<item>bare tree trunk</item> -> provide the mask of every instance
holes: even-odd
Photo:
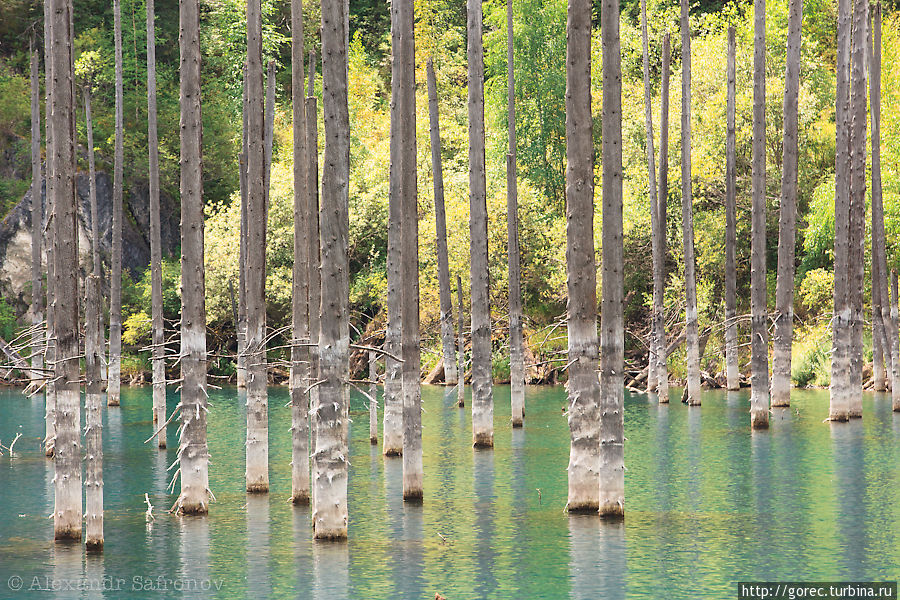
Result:
[[[348,304],[342,275],[347,269],[348,233],[347,208],[349,185],[349,125],[347,75],[347,49],[344,43],[344,0],[327,0],[322,3],[323,95],[325,131],[325,153],[322,180],[322,206],[320,210],[321,244],[321,286],[322,296],[319,347],[320,384],[318,401],[315,408],[316,418],[315,450],[313,454],[313,515],[314,537],[320,539],[347,539],[347,515],[348,445],[343,388],[347,385],[345,367],[349,350],[348,341],[343,332],[348,318]]]
[[[898,292],[897,273],[893,269],[891,272],[891,296],[889,301],[890,307],[890,330],[889,334],[892,351],[893,356],[900,356],[900,338],[898,338],[898,319],[900,319],[900,314],[898,314]],[[900,368],[899,361],[895,360],[892,369],[892,407],[894,412],[900,411],[900,372]],[[880,17],[876,26],[880,33]]]
[[[264,215],[267,220],[269,209],[269,205],[272,159],[273,157],[275,100],[276,91],[275,82],[275,60],[270,60],[267,65],[266,82],[264,128],[264,143],[265,175],[264,180],[265,202],[264,206],[265,210]]]
[[[102,277],[101,262],[99,244],[100,232],[96,190],[96,177],[92,112],[92,82],[87,82],[83,89],[83,99],[85,110],[85,126],[87,133],[87,148],[89,168],[89,199],[91,214],[92,264],[93,274]]]
[[[507,0],[507,38],[508,82],[507,86],[508,110],[509,150],[507,156],[507,221],[509,284],[509,307],[511,422],[513,427],[523,427],[525,392],[524,342],[523,335],[523,311],[521,289],[520,249],[518,231],[518,212],[517,189],[515,94],[514,57],[513,37],[514,33],[512,0]]]
[[[165,361],[165,341],[162,290],[162,260],[159,191],[159,160],[157,122],[157,109],[154,0],[147,0],[147,88],[150,216],[151,268],[152,373],[153,389],[153,423],[162,423],[166,422],[166,384]],[[157,437],[158,448],[162,449],[167,447],[166,429],[162,427]]]
[[[442,146],[440,137],[438,101],[435,76],[431,57],[429,57],[426,66],[429,106],[430,134],[435,211],[436,235],[436,247],[438,267],[438,276],[443,367],[445,384],[454,386],[457,382],[457,365],[454,335],[453,310],[450,287],[450,278],[447,241],[443,178],[441,159],[441,150]]]
[[[402,326],[401,322],[402,302],[402,202],[400,196],[400,184],[399,143],[402,134],[399,130],[399,120],[396,114],[398,109],[399,79],[394,77],[392,72],[391,87],[391,122],[389,192],[388,238],[387,259],[387,318],[385,340],[386,349],[392,356],[400,356],[402,352],[401,345]],[[401,363],[386,355],[385,361],[383,449],[384,456],[401,456],[403,447],[403,404]]]
[[[849,82],[850,60],[850,0],[838,0],[837,16],[836,91],[836,147],[835,190],[834,313],[832,321],[833,338],[829,419],[835,421],[845,421],[849,418],[850,406],[850,356],[851,314],[849,293],[850,245],[850,162],[849,141],[850,119]]]
[[[768,321],[766,295],[766,215],[765,118],[765,0],[754,0],[754,99],[753,122],[752,191],[751,240],[751,428],[768,428],[769,414],[768,337]]]
[[[596,269],[593,239],[594,192],[593,179],[594,159],[590,89],[591,73],[591,0],[569,0],[567,20],[566,127],[567,156],[566,189],[567,248],[566,252],[569,378],[568,383],[568,419],[571,435],[570,457],[568,469],[568,494],[567,509],[571,512],[596,512],[599,507],[600,481],[600,464],[601,391],[597,373],[599,355],[597,329]]]
[[[246,491],[251,492],[268,492],[268,436],[267,369],[265,349],[266,325],[265,296],[266,184],[266,137],[265,130],[262,61],[262,17],[260,0],[250,0],[247,5],[247,32],[248,146],[247,179],[248,189],[246,287],[247,326],[246,339],[247,373]]]
[[[416,160],[414,11],[413,0],[394,0],[391,5],[392,27],[392,132],[395,138],[391,162],[391,176],[397,179],[396,186],[392,186],[397,195],[401,212],[401,260],[400,271],[401,291],[402,409],[403,431],[403,500],[421,501],[423,494],[423,460],[422,456],[419,319],[417,183]]]
[[[87,277],[85,281],[85,374],[86,384],[85,407],[86,422],[85,437],[86,462],[85,477],[85,525],[86,545],[87,549],[101,549],[104,543],[103,522],[104,517],[103,482],[102,413],[102,381],[100,377],[100,364],[103,358],[103,336],[101,315],[100,284],[100,277],[94,274]]]
[[[881,313],[873,318],[881,327],[884,355],[891,357],[887,363],[890,367],[889,373],[893,407],[894,411],[900,411],[900,346],[896,320],[892,313],[892,298],[888,289],[888,273],[886,259],[881,161],[881,63],[882,15],[881,2],[875,5],[872,30],[872,53],[870,57],[870,98],[872,153],[872,171],[873,256],[875,254],[879,270],[877,281],[878,285],[873,285],[873,291],[876,287],[879,291]]]
[[[302,5],[302,0],[291,0],[292,66],[291,92],[293,116],[293,177],[294,259],[292,275],[292,318],[293,340],[291,351],[290,387],[292,424],[292,487],[291,498],[294,503],[308,503],[310,486],[309,471],[309,395],[307,390],[310,373],[310,357],[309,346],[302,345],[310,340],[309,315],[313,307],[309,303],[310,246],[307,239],[310,215],[308,183],[307,127],[304,85],[304,63],[305,59]]]
[[[75,181],[74,78],[72,26],[73,8],[71,0],[50,0],[50,51],[48,55],[51,64],[51,110],[49,114],[52,132],[52,174],[54,178],[51,220],[53,224],[53,313],[54,323],[53,334],[56,339],[54,371],[56,399],[55,483],[54,536],[56,540],[80,540],[82,536],[82,482],[80,428],[79,302],[78,287],[78,248]]]
[[[370,444],[375,445],[378,443],[378,423],[377,396],[378,392],[377,379],[377,370],[376,353],[373,351],[368,351],[369,398],[369,436]]]
[[[239,264],[238,320],[236,333],[237,339],[236,384],[239,389],[246,388],[247,376],[246,336],[247,327],[246,298],[246,275],[248,224],[248,183],[247,178],[248,156],[248,112],[248,82],[247,65],[245,60],[243,71],[242,112],[242,147],[239,164],[239,173],[241,190],[240,235]]]
[[[682,70],[681,152],[682,206],[682,218],[684,257],[686,336],[687,360],[687,404],[692,405],[701,405],[699,332],[697,302],[692,204],[691,158],[691,69],[689,7],[689,0],[681,0]]]
[[[110,283],[110,321],[107,399],[109,406],[118,406],[120,402],[122,312],[121,297],[123,178],[124,149],[123,128],[123,73],[121,21],[121,13],[120,0],[114,0],[115,79],[115,144],[113,196]]]
[[[656,255],[660,257],[654,276],[655,333],[657,344],[656,362],[657,380],[657,395],[660,403],[668,403],[668,379],[666,343],[664,297],[666,279],[665,274],[665,266],[667,235],[668,163],[669,108],[670,52],[670,37],[667,32],[663,40],[660,122],[660,153],[658,198],[654,209],[658,212],[657,221],[659,225],[657,240]]]
[[[653,308],[651,312],[650,343],[649,342],[647,392],[655,392],[658,385],[658,362],[657,357],[660,351],[657,323],[657,312],[660,308],[661,300],[658,296],[656,281],[662,272],[661,263],[663,257],[659,254],[660,246],[658,238],[662,235],[658,206],[653,126],[652,119],[651,86],[649,68],[649,41],[648,37],[646,0],[641,0],[642,58],[646,140],[645,145],[648,173],[648,193],[650,200],[652,263],[654,282]]]
[[[47,319],[46,336],[47,346],[45,359],[48,366],[54,365],[56,354],[56,339],[54,333],[54,262],[54,230],[56,222],[53,217],[54,187],[55,178],[52,107],[54,85],[53,76],[53,61],[51,55],[51,42],[53,22],[49,0],[44,2],[45,84],[46,96],[45,100],[46,156],[45,199],[46,206],[44,228],[45,232],[43,240],[47,255],[47,278],[46,295]],[[45,397],[45,429],[44,447],[46,457],[53,457],[55,453],[56,425],[56,390],[55,377],[51,375],[46,384]]]
[[[871,302],[873,361],[873,390],[877,392],[884,392],[888,385],[888,372],[891,368],[891,359],[890,352],[885,352],[885,344],[886,340],[881,320],[882,300],[879,288],[882,274],[877,265],[873,255],[873,261],[871,267]],[[873,230],[872,244],[875,243]],[[873,210],[873,221],[875,219]]]
[[[181,478],[181,492],[176,504],[179,512],[186,514],[208,514],[209,493],[207,436],[206,329],[202,168],[202,145],[201,90],[200,13],[198,0],[180,0],[180,95],[181,217],[182,287],[181,349],[182,383],[180,408],[182,421],[179,454]]]
[[[320,306],[321,302],[319,208],[317,102],[314,89],[315,67],[315,52],[310,52],[308,96],[305,101],[306,120],[307,166],[307,223],[308,227],[307,238],[309,261],[308,279],[309,289],[309,330],[310,342],[314,345],[309,347],[309,356],[310,362],[308,383],[309,391],[309,407],[316,407],[318,400],[318,387],[313,386],[319,379],[318,354],[318,345],[320,326]],[[315,447],[315,413],[310,411],[310,449]]]
[[[603,0],[601,7],[601,19],[603,86],[602,145],[603,187],[602,294],[600,348],[601,352],[600,387],[600,489],[599,512],[602,517],[624,517],[624,284],[622,130],[622,112],[621,107],[622,79],[619,31],[619,5],[617,0]]]
[[[484,66],[482,32],[482,0],[467,0],[467,31],[469,160],[470,214],[470,251],[472,354],[472,400],[473,442],[476,447],[493,447],[493,418],[491,338],[487,230],[484,109]]]
[[[850,232],[851,236],[849,273],[852,278],[849,296],[851,307],[851,333],[849,414],[851,418],[862,417],[862,376],[863,360],[862,337],[864,325],[863,299],[865,238],[867,91],[866,71],[868,36],[868,1],[858,0],[854,5],[851,40],[850,119],[851,124],[850,135]]]
[[[458,330],[457,353],[458,372],[457,395],[457,407],[464,407],[465,403],[465,344],[464,329],[465,321],[463,305],[463,296],[461,276],[457,274],[458,313]]]
[[[43,308],[42,257],[42,240],[43,218],[41,149],[40,106],[39,61],[39,53],[34,46],[34,36],[31,37],[31,47],[30,80],[31,86],[31,147],[32,169],[31,201],[32,283],[32,321],[34,345],[31,350],[31,365],[33,369],[31,376],[32,383],[36,384],[44,378],[44,364],[43,357],[45,338],[37,333],[43,326],[44,315]]]
[[[738,351],[738,328],[736,306],[736,133],[735,123],[736,103],[736,47],[734,26],[730,26],[728,30],[727,102],[726,131],[726,169],[725,173],[726,195],[725,283],[725,338],[726,386],[728,390],[738,390],[740,386],[740,377]]]

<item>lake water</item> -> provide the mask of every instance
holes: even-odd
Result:
[[[378,447],[369,446],[365,399],[354,394],[352,408],[349,543],[314,543],[307,508],[290,505],[289,396],[284,388],[270,388],[270,495],[248,497],[244,492],[244,406],[234,388],[213,392],[209,431],[211,486],[217,498],[207,518],[182,518],[165,513],[177,496],[166,491],[176,450],[159,451],[142,441],[151,435],[151,388],[122,388],[122,407],[105,409],[105,551],[100,557],[52,541],[52,463],[40,452],[44,404],[13,391],[0,391],[0,439],[5,446],[21,430],[15,456],[0,456],[0,598],[213,598],[432,599],[438,592],[449,600],[481,598],[736,598],[736,581],[756,580],[843,581],[898,580],[900,569],[900,416],[892,412],[889,396],[865,394],[864,419],[845,424],[822,423],[827,414],[828,392],[794,391],[791,409],[775,409],[769,431],[750,433],[748,393],[704,392],[702,407],[689,408],[676,401],[681,390],[672,389],[673,404],[661,406],[644,395],[626,395],[626,519],[612,524],[591,516],[569,516],[564,512],[569,441],[563,387],[528,388],[525,429],[509,428],[509,388],[495,387],[495,450],[475,451],[471,446],[471,415],[438,387],[423,388],[425,500],[422,506],[406,506],[401,499],[401,461],[383,458]],[[145,522],[144,492],[155,506],[156,522]],[[169,408],[178,402],[170,389]]]

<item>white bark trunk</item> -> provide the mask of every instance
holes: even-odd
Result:
[[[242,144],[239,165],[239,170],[241,201],[240,234],[239,264],[238,320],[236,333],[237,339],[236,382],[238,389],[246,388],[247,376],[246,333],[247,324],[246,319],[246,271],[248,224],[248,192],[247,171],[248,149],[248,84],[247,65],[245,60],[243,69],[242,112]]]
[[[516,119],[515,106],[514,32],[512,0],[507,0],[507,51],[508,73],[507,90],[509,150],[506,158],[507,166],[507,227],[509,284],[509,322],[511,421],[512,427],[522,427],[524,419],[525,382],[523,323],[523,313],[521,285],[520,251],[518,229]]]
[[[310,342],[314,345],[309,348],[310,368],[307,388],[313,386],[319,379],[318,354],[318,345],[320,326],[320,308],[321,302],[319,209],[318,162],[317,99],[314,94],[315,53],[310,52],[309,87],[305,105],[307,130],[306,135],[308,153],[307,176],[307,204],[308,226],[307,240],[309,257],[308,281],[309,285],[309,328]],[[314,425],[315,413],[311,411],[309,416],[310,438],[310,449],[315,447],[314,437],[316,429]],[[318,387],[312,387],[309,393],[309,407],[316,407],[318,399]]]
[[[463,297],[461,276],[457,274],[458,313],[458,330],[457,353],[458,374],[457,393],[457,407],[465,407],[465,345],[464,328],[465,322]]]
[[[52,152],[53,198],[51,218],[53,230],[53,299],[54,335],[56,339],[54,374],[56,381],[56,412],[54,536],[56,540],[80,540],[82,536],[82,480],[80,430],[80,407],[78,251],[75,180],[74,82],[72,25],[73,7],[70,0],[50,0],[50,57],[52,74],[51,91]]]
[[[346,362],[349,350],[344,332],[348,317],[348,302],[342,273],[347,271],[348,232],[347,211],[349,184],[349,127],[347,75],[347,49],[344,43],[344,0],[327,0],[322,3],[323,99],[325,130],[325,153],[322,180],[322,205],[320,211],[321,275],[322,297],[320,321],[319,354],[320,381],[318,401],[315,408],[316,420],[315,450],[313,456],[313,516],[314,537],[321,539],[347,539],[348,430],[344,422],[346,410],[344,388],[347,384]]]
[[[769,419],[768,330],[768,320],[766,296],[766,200],[765,129],[766,125],[765,108],[765,0],[754,0],[754,98],[753,121],[752,189],[751,235],[751,427],[757,429],[768,427]]]
[[[86,384],[85,407],[86,424],[85,435],[86,464],[85,473],[85,525],[86,547],[90,549],[102,549],[104,542],[103,521],[104,517],[103,484],[102,412],[102,382],[100,376],[100,364],[103,359],[103,339],[100,292],[101,280],[97,275],[89,275],[85,281],[85,374]]]
[[[31,86],[31,143],[32,175],[31,196],[32,288],[32,326],[36,332],[43,327],[44,313],[43,309],[42,244],[43,214],[41,148],[39,63],[39,54],[34,45],[34,37],[31,38],[31,50],[30,78]],[[45,343],[45,336],[33,333],[35,342],[31,350],[31,365],[34,370],[31,374],[32,383],[36,384],[44,378],[43,365],[44,367],[43,355]]]
[[[493,413],[490,309],[488,260],[485,155],[484,100],[484,65],[482,31],[482,0],[467,0],[467,28],[469,165],[470,207],[470,250],[472,357],[472,402],[473,442],[476,447],[493,447]]]
[[[689,10],[689,0],[681,0],[682,70],[681,145],[682,225],[684,256],[686,339],[687,391],[687,404],[692,405],[701,405],[700,372],[700,351],[697,301],[692,203],[691,158],[691,68]]]
[[[649,341],[647,391],[652,393],[657,390],[659,374],[657,357],[660,351],[657,326],[657,315],[659,300],[656,287],[656,280],[662,268],[660,264],[663,259],[659,252],[660,246],[658,238],[662,234],[657,205],[657,189],[651,95],[651,87],[649,67],[649,47],[646,0],[641,0],[642,62],[644,96],[645,146],[648,174],[648,195],[650,199],[652,266],[654,281],[653,302]]]
[[[569,0],[567,21],[566,126],[567,157],[566,188],[567,249],[566,254],[567,277],[568,353],[568,422],[571,434],[570,458],[568,468],[568,494],[567,509],[571,512],[596,512],[600,501],[600,402],[601,391],[597,373],[598,357],[596,278],[593,226],[594,204],[594,157],[590,90],[591,72],[591,0]]]
[[[601,12],[603,93],[602,139],[603,188],[602,295],[600,344],[601,356],[600,385],[600,487],[599,514],[606,517],[624,517],[624,277],[623,214],[622,121],[621,97],[622,93],[622,78],[619,30],[619,4],[617,0],[602,0]]]
[[[202,139],[201,94],[200,10],[198,0],[180,0],[180,97],[181,217],[182,273],[181,364],[182,368],[180,461],[181,492],[175,506],[184,514],[208,514],[209,494],[208,467],[209,460],[206,431],[207,414],[206,371],[206,332],[202,163],[201,143]]]
[[[728,31],[727,101],[726,132],[726,168],[725,172],[726,198],[725,277],[725,340],[726,384],[727,390],[738,390],[740,386],[738,331],[736,304],[736,131],[735,123],[736,109],[736,51],[735,30],[732,25]]]
[[[159,154],[158,147],[157,112],[154,0],[147,0],[147,88],[150,216],[151,268],[152,371],[153,391],[153,423],[166,423],[166,399],[165,340],[162,289],[162,260],[159,191]],[[157,436],[157,448],[164,449],[167,445],[166,431],[164,427]]]
[[[377,365],[375,352],[369,350],[368,355],[369,399],[369,436],[370,444],[375,445],[378,443],[378,413],[377,396],[378,392],[377,379]]]
[[[309,208],[307,138],[304,66],[305,57],[302,6],[301,0],[291,0],[292,66],[291,92],[293,116],[293,175],[294,259],[292,275],[292,324],[294,344],[291,349],[290,387],[292,424],[292,487],[291,498],[294,503],[309,503],[309,394],[306,389],[309,385],[310,365],[309,346],[301,345],[310,341],[309,314],[312,308],[309,301],[310,246],[307,239],[310,215]]]
[[[115,85],[115,126],[114,175],[112,209],[112,228],[110,280],[110,319],[107,399],[109,406],[118,406],[120,401],[122,313],[121,298],[123,174],[124,153],[123,110],[123,73],[121,19],[121,11],[120,0],[114,0]]]
[[[446,385],[455,385],[458,379],[452,302],[451,295],[445,212],[443,175],[441,159],[441,143],[439,121],[438,100],[435,75],[431,56],[427,61],[426,70],[429,104],[429,113],[432,171],[434,186],[435,219],[436,229],[436,245],[440,309],[440,317],[444,381]]]
[[[46,205],[43,240],[47,253],[46,313],[47,317],[46,338],[47,342],[45,360],[48,366],[54,364],[56,343],[54,332],[54,302],[53,298],[54,252],[53,247],[55,220],[51,219],[55,195],[53,186],[55,181],[52,108],[52,96],[55,85],[53,79],[53,61],[51,55],[52,22],[50,4],[49,0],[44,2],[45,83],[46,97],[45,101],[46,153],[45,201]],[[52,375],[47,383],[45,393],[45,430],[44,447],[46,457],[53,457],[55,450],[55,416],[56,406],[55,379]]]
[[[657,220],[659,227],[655,252],[660,258],[654,273],[654,293],[656,342],[657,342],[656,364],[657,378],[657,395],[660,403],[668,403],[668,373],[667,364],[664,297],[666,280],[665,273],[665,264],[667,240],[668,161],[669,109],[669,89],[671,53],[670,48],[670,37],[667,32],[663,40],[660,122],[660,153],[658,198],[654,209],[658,212]]]

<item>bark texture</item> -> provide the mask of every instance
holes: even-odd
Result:
[[[348,515],[347,507],[348,449],[344,388],[347,384],[345,367],[349,350],[347,338],[343,336],[344,325],[348,320],[348,303],[342,274],[348,270],[347,246],[348,234],[347,208],[349,184],[349,127],[347,75],[347,48],[344,41],[344,0],[325,0],[322,4],[323,101],[325,130],[325,152],[322,179],[322,205],[320,210],[321,244],[321,287],[322,295],[319,346],[320,383],[318,400],[315,407],[316,419],[315,449],[313,455],[313,519],[314,537],[320,539],[346,539]]]
[[[568,370],[568,419],[571,435],[570,457],[568,468],[568,494],[567,509],[571,512],[596,512],[600,501],[600,413],[601,391],[597,373],[599,349],[597,331],[596,269],[593,239],[594,192],[593,179],[594,161],[590,85],[591,65],[591,0],[571,0],[568,5],[567,26],[566,125],[567,169],[566,174],[567,264]]]
[[[725,283],[725,336],[726,386],[728,390],[739,390],[740,380],[738,342],[738,330],[736,306],[736,131],[735,124],[736,102],[736,51],[735,30],[732,25],[728,31],[727,102],[726,113],[726,156],[725,179],[726,194]]]
[[[482,0],[467,0],[467,28],[469,165],[471,314],[472,340],[472,402],[473,442],[476,447],[493,447],[493,408],[491,366],[491,337],[488,259],[485,156],[484,99],[484,62],[482,32]]]
[[[247,325],[246,336],[247,384],[246,485],[246,490],[251,493],[268,492],[268,433],[267,370],[265,349],[266,327],[265,300],[265,262],[267,179],[266,145],[262,56],[262,17],[260,0],[250,0],[247,4],[247,49],[248,140],[247,181],[248,194],[246,272],[245,278]]]
[[[602,148],[603,186],[602,297],[600,343],[601,358],[600,381],[600,485],[599,514],[605,517],[624,517],[624,284],[622,136],[622,115],[621,102],[622,88],[621,57],[619,31],[619,3],[615,0],[603,0],[601,8],[602,69],[603,81]]]
[[[692,203],[691,158],[691,60],[690,45],[689,4],[688,0],[681,0],[682,70],[681,139],[682,226],[685,286],[685,296],[687,384],[687,404],[692,405],[701,405],[700,372],[700,350],[697,301]]]
[[[458,368],[457,403],[457,407],[464,407],[465,403],[465,344],[464,329],[465,321],[463,303],[461,275],[457,275],[458,313],[458,335],[457,346],[458,352],[457,356]]]
[[[851,0],[838,0],[837,7],[836,97],[836,145],[835,190],[834,312],[832,323],[833,338],[830,395],[829,419],[835,421],[845,421],[849,418],[850,406],[850,343],[851,315],[849,294],[850,282],[849,276],[850,262],[850,154],[849,150],[850,108],[849,102],[850,30],[850,16]]]
[[[292,485],[291,498],[294,503],[308,503],[310,494],[309,463],[309,395],[310,357],[309,346],[303,344],[310,342],[309,315],[311,310],[309,282],[310,266],[310,246],[308,242],[310,212],[308,187],[307,124],[306,118],[304,64],[305,60],[302,4],[301,0],[291,0],[292,65],[291,82],[293,148],[293,176],[294,260],[292,274],[292,337],[290,382],[292,449]]]
[[[508,101],[508,126],[509,148],[507,156],[507,225],[509,284],[510,385],[511,401],[511,423],[513,427],[523,427],[524,415],[525,381],[522,296],[521,291],[521,276],[518,219],[516,147],[515,79],[513,38],[514,34],[512,0],[507,0],[507,49],[508,71],[507,93]]]
[[[31,193],[32,203],[31,207],[32,227],[31,233],[32,251],[31,273],[32,277],[32,321],[34,345],[31,349],[32,382],[36,383],[44,378],[44,365],[43,356],[45,340],[44,335],[36,333],[43,327],[44,314],[43,305],[42,250],[43,210],[41,201],[42,193],[41,139],[40,114],[39,53],[34,46],[34,39],[32,36],[31,47],[30,80],[31,86],[31,152],[32,180]]]
[[[157,108],[154,0],[147,0],[147,81],[149,177],[151,262],[151,303],[152,351],[153,423],[166,423],[166,399],[165,344],[162,287],[162,262],[159,187],[159,161],[157,119]],[[162,449],[167,447],[166,429],[162,428],[157,436],[158,448]]]
[[[82,536],[82,482],[80,428],[80,375],[78,267],[78,247],[75,187],[75,133],[72,17],[73,9],[71,0],[50,0],[50,51],[48,55],[52,64],[51,99],[52,157],[53,195],[51,219],[53,223],[53,313],[54,321],[53,334],[56,339],[54,371],[56,400],[55,423],[55,477],[54,536],[56,540],[80,540]]]
[[[102,406],[102,381],[100,375],[100,365],[103,358],[103,336],[101,314],[100,276],[90,274],[85,280],[85,376],[86,384],[85,407],[86,422],[85,437],[85,530],[86,548],[91,549],[101,549],[104,543],[103,522],[104,515],[103,490]]]
[[[670,37],[667,32],[663,40],[663,49],[661,83],[660,130],[660,155],[658,193],[655,209],[658,213],[657,221],[659,225],[659,229],[654,250],[659,259],[655,266],[654,278],[655,334],[657,345],[656,361],[657,381],[657,395],[660,403],[668,403],[668,379],[665,323],[664,296],[666,280],[665,273],[665,263],[667,243],[668,160],[670,64],[671,58]]]
[[[46,336],[47,344],[45,358],[48,367],[54,364],[56,353],[56,339],[54,335],[54,303],[53,299],[54,281],[54,230],[56,221],[52,216],[53,212],[55,171],[54,166],[53,121],[52,117],[53,90],[56,86],[53,80],[53,60],[51,54],[51,44],[53,21],[51,14],[51,4],[49,0],[43,3],[44,9],[45,84],[46,96],[45,100],[46,156],[46,175],[45,194],[47,207],[45,216],[43,241],[47,254],[47,275],[46,298],[47,319]],[[55,431],[56,391],[55,377],[51,376],[46,385],[45,394],[45,437],[43,442],[46,456],[51,458],[55,452]]]
[[[751,428],[768,428],[769,416],[768,335],[768,320],[766,296],[766,202],[765,129],[766,125],[765,106],[765,0],[754,0],[754,96],[753,121],[751,244]]]
[[[377,396],[378,392],[377,379],[377,370],[376,353],[369,350],[368,355],[369,399],[369,436],[370,444],[375,445],[378,443],[378,423]]]
[[[121,27],[121,0],[114,0],[115,85],[115,134],[114,167],[110,280],[110,319],[107,400],[109,406],[118,406],[120,402],[121,350],[122,320],[121,287],[122,245],[122,219],[124,148],[123,113],[123,69]]]
[[[180,5],[180,139],[181,173],[180,180],[181,210],[182,280],[181,284],[182,306],[180,359],[182,368],[181,413],[181,432],[179,454],[181,481],[181,492],[176,503],[178,511],[185,514],[208,514],[209,495],[207,434],[206,331],[202,167],[202,124],[200,86],[201,81],[200,16],[198,0],[181,0]]]
[[[246,274],[248,223],[248,192],[247,171],[248,149],[248,83],[247,66],[246,61],[243,68],[242,105],[242,146],[239,163],[239,171],[241,200],[239,267],[238,320],[236,333],[237,339],[236,382],[239,389],[246,388],[247,374],[246,335]]]
[[[441,154],[442,145],[440,136],[438,102],[435,76],[431,57],[428,57],[426,70],[429,104],[430,137],[435,210],[436,240],[440,310],[440,317],[444,382],[448,385],[456,385],[458,379],[452,299],[451,295],[444,198],[444,190]]]
[[[312,387],[319,380],[318,355],[318,343],[320,327],[320,307],[321,301],[319,210],[318,161],[317,99],[314,94],[315,54],[310,52],[309,84],[308,95],[305,102],[307,133],[307,190],[308,232],[306,237],[308,246],[309,262],[308,278],[309,284],[309,332],[310,340],[309,355],[310,361],[308,382],[310,407],[316,406],[318,395],[318,387]],[[314,428],[315,413],[310,411],[310,447],[314,448],[315,426]]]
[[[418,254],[418,229],[416,151],[414,0],[394,0],[391,5],[392,25],[392,80],[398,84],[392,87],[394,108],[391,119],[398,119],[391,131],[399,138],[394,148],[397,152],[397,158],[390,161],[400,167],[391,171],[399,179],[397,190],[402,214],[401,227],[401,343],[402,356],[403,484],[404,500],[420,501],[423,496],[423,474],[420,370]]]
[[[83,90],[83,99],[85,110],[85,126],[87,134],[87,148],[89,171],[89,201],[91,213],[91,227],[92,241],[100,240],[100,233],[96,189],[96,178],[92,110],[92,82],[87,82]],[[95,242],[92,246],[92,274],[102,277],[102,272],[99,243]]]
[[[649,47],[646,0],[641,0],[642,60],[642,66],[644,90],[645,145],[648,173],[648,194],[651,199],[651,232],[652,266],[654,279],[653,306],[651,313],[651,321],[648,360],[647,392],[655,392],[658,385],[658,364],[657,357],[660,351],[659,346],[657,323],[657,313],[661,299],[657,295],[656,277],[662,272],[660,262],[664,259],[659,253],[660,246],[658,238],[661,234],[657,201],[656,171],[651,96],[651,86],[649,68]]]
[[[862,400],[863,336],[864,322],[863,302],[865,237],[866,191],[867,76],[866,71],[868,36],[868,1],[858,0],[854,3],[852,22],[850,97],[850,132],[849,136],[851,164],[850,181],[850,274],[851,336],[849,414],[851,418],[862,417]]]

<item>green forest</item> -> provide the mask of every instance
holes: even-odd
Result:
[[[553,327],[565,312],[565,0],[523,0],[514,6],[519,186],[519,220],[526,343],[537,362],[551,361],[566,345],[564,328]],[[749,314],[750,191],[753,27],[750,2],[702,2],[692,5],[693,54],[692,173],[699,321],[708,338],[702,368],[712,374],[723,372],[724,250],[726,31],[731,24],[737,31],[737,313]],[[833,1],[808,0],[804,8],[799,119],[800,142],[793,379],[796,385],[827,386],[833,277],[834,219],[836,7]],[[385,310],[390,123],[390,19],[387,4],[371,0],[350,1],[349,105],[351,130],[350,249],[351,320],[359,338],[383,330]],[[421,316],[424,346],[439,350],[439,310],[425,68],[426,59],[433,56],[439,94],[451,281],[468,273],[468,215],[465,6],[448,0],[415,1],[417,150]],[[203,181],[206,211],[207,315],[212,344],[226,348],[234,330],[228,286],[236,281],[239,238],[238,154],[240,150],[242,66],[245,50],[244,5],[234,0],[202,1]],[[637,1],[622,4],[623,133],[626,356],[628,368],[639,369],[645,362],[651,304],[650,223],[642,100],[640,13]],[[273,330],[289,324],[293,246],[289,4],[268,0],[263,2],[263,58],[276,61],[277,103],[267,248],[267,314]],[[506,222],[506,3],[484,2],[485,96],[490,268],[495,380],[508,380],[508,357],[504,350],[507,313]],[[29,137],[28,39],[41,43],[41,5],[25,0],[2,0],[0,16],[0,211],[8,212],[29,188]],[[111,171],[114,131],[112,7],[105,1],[75,1],[76,79],[93,86],[95,140],[99,169]],[[774,0],[766,6],[766,147],[767,253],[769,305],[774,306],[780,190],[787,1]],[[146,39],[144,2],[122,0],[126,192],[147,177]],[[882,163],[888,266],[900,268],[900,20],[888,9],[884,17]],[[173,3],[161,3],[156,10],[157,28],[161,189],[178,198],[178,10]],[[684,322],[680,171],[672,168],[668,195],[666,319],[673,338]],[[661,42],[664,33],[673,34],[671,111],[676,117],[681,101],[678,5],[652,0],[648,4],[652,102],[658,120]],[[125,277],[123,296],[127,369],[150,369],[141,349],[150,338],[150,266],[144,275]],[[592,45],[596,196],[602,190],[600,152],[601,53],[597,20]],[[166,318],[178,320],[178,254],[165,263]],[[669,159],[676,167],[680,150],[680,119],[670,119]],[[672,377],[684,379],[683,350],[677,349],[668,360]],[[78,117],[79,170],[86,170],[84,121]],[[553,369],[529,369],[530,381],[554,381]],[[319,21],[318,1],[303,4],[306,23]],[[318,28],[306,27],[306,49],[318,49]],[[440,358],[437,351],[423,353],[424,373]],[[594,232],[598,266],[602,250],[599,224]],[[230,368],[225,360],[210,369],[227,374]],[[601,223],[601,205],[597,201],[595,223]]]

